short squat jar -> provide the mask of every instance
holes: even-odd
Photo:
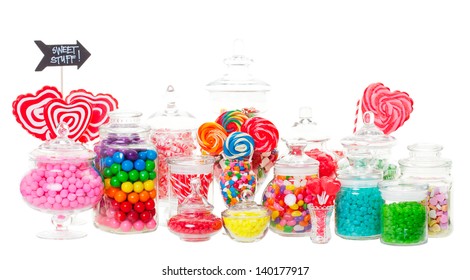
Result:
[[[110,122],[100,128],[100,141],[95,145],[96,159],[96,165],[103,178],[105,190],[101,201],[95,208],[95,225],[105,231],[122,234],[147,232],[156,230],[158,221],[157,209],[156,168],[157,152],[149,140],[149,128],[140,124],[141,113],[125,112],[113,112],[109,114]]]
[[[347,239],[375,239],[380,237],[380,227],[381,209],[384,202],[379,191],[378,184],[382,179],[382,172],[371,168],[349,168],[339,172],[338,179],[341,183],[341,188],[336,197],[335,204],[335,231],[338,236]]]
[[[401,174],[401,178],[418,181],[428,185],[428,231],[429,237],[444,237],[449,235],[452,231],[451,208],[451,190],[452,186],[451,169],[452,161],[441,157],[442,146],[437,144],[419,143],[408,146],[409,154],[409,158],[400,159],[399,163]]]
[[[394,245],[417,245],[426,243],[428,238],[427,223],[427,186],[416,182],[400,180],[401,181],[384,181],[379,183],[380,192],[385,202],[382,208],[381,242],[385,244]]]

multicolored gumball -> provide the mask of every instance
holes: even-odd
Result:
[[[241,132],[233,132],[226,138],[224,142],[223,151],[225,158],[230,159],[239,159],[239,160],[253,156],[254,148],[254,140],[249,134]]]

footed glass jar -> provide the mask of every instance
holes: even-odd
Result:
[[[250,190],[244,190],[242,194],[241,201],[237,204],[222,212],[223,226],[230,238],[239,242],[252,242],[261,240],[266,235],[268,228],[270,217],[269,211],[265,207],[257,205],[253,200],[254,196]]]
[[[311,158],[304,154],[304,150],[306,145],[305,141],[294,141],[288,142],[289,154],[277,161],[274,167],[274,178],[267,186],[263,193],[263,205],[271,211],[270,228],[275,233],[285,236],[308,236],[312,227],[308,208],[307,204],[313,201],[313,195],[307,195],[307,186],[313,179],[318,178],[318,171],[319,163],[315,159]]]
[[[210,239],[214,235],[222,228],[222,219],[216,216],[212,212],[214,208],[204,197],[200,192],[201,190],[201,182],[199,178],[195,177],[190,182],[192,191],[190,195],[186,197],[182,203],[178,205],[177,214],[170,218],[167,225],[170,231],[180,237],[181,240],[193,242],[206,241]]]
[[[99,173],[95,170],[93,161],[96,156],[94,152],[87,149],[81,144],[68,139],[68,126],[62,122],[57,129],[57,138],[45,142],[30,154],[34,167],[24,176],[20,184],[21,194],[28,205],[36,210],[54,215],[51,222],[56,226],[55,230],[46,231],[38,233],[38,237],[49,239],[73,239],[87,236],[84,232],[68,230],[71,216],[83,211],[90,209],[100,201],[103,193],[103,184]]]
[[[170,208],[176,209],[177,201],[177,196],[170,187],[169,176],[169,163],[167,159],[174,157],[189,157],[193,155],[196,148],[195,141],[195,132],[197,128],[197,122],[194,116],[187,112],[180,110],[176,105],[176,99],[173,86],[169,85],[167,89],[166,97],[167,101],[166,108],[161,112],[156,112],[150,116],[146,123],[151,127],[150,138],[158,154],[157,182],[159,202],[159,206],[165,213]]]
[[[451,208],[451,192],[452,184],[451,171],[452,161],[441,157],[442,146],[437,144],[425,143],[419,143],[408,146],[410,154],[409,158],[400,159],[399,163],[402,179],[417,181],[428,185],[428,231],[429,237],[444,237],[449,235],[452,231]]]
[[[257,187],[257,179],[255,174],[252,170],[251,165],[251,160],[247,159],[237,160],[221,159],[220,164],[222,167],[222,173],[220,174],[220,178],[219,185],[220,183],[222,197],[227,207],[232,206],[236,204],[241,200],[241,196],[244,190],[248,190],[255,194]]]
[[[427,221],[428,216],[427,211],[427,193],[428,189],[427,185],[416,182],[404,180],[395,180],[391,181],[383,181],[379,184],[381,195],[385,202],[382,208],[381,243],[392,245],[417,245],[426,243],[428,238]]]
[[[341,187],[336,197],[335,204],[335,231],[338,236],[347,239],[375,239],[380,237],[381,229],[381,210],[384,202],[379,191],[378,184],[382,179],[382,172],[369,168],[358,167],[358,168],[351,167],[339,172],[338,179],[341,183]]]
[[[156,171],[157,152],[149,139],[149,128],[140,124],[141,113],[135,112],[120,112],[116,111],[109,113],[110,119],[109,123],[100,127],[100,140],[95,146],[95,152],[97,153],[96,164],[104,180],[105,193],[100,202],[95,208],[95,226],[105,231],[122,234],[147,232],[156,230],[158,222],[157,205],[157,192],[155,181],[157,176]]]

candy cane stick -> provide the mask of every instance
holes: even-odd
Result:
[[[358,119],[359,112],[361,99],[358,99],[356,106],[355,119],[354,123],[354,127],[353,134],[356,132]]]

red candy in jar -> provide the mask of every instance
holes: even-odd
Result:
[[[179,236],[183,241],[204,241],[209,240],[211,236],[217,233],[222,227],[222,219],[212,214],[213,206],[207,202],[207,200],[200,193],[200,185],[201,187],[200,179],[196,177],[191,180],[192,193],[178,206],[178,213],[170,218],[168,222],[168,227],[171,232]]]
[[[36,165],[24,176],[20,184],[20,191],[25,201],[33,208],[39,211],[53,214],[52,222],[56,225],[56,230],[42,232],[37,235],[42,238],[53,239],[72,239],[86,236],[86,233],[67,230],[67,225],[71,216],[80,212],[90,209],[100,201],[103,191],[103,184],[100,175],[94,168],[93,161],[95,153],[85,148],[82,144],[74,142],[68,138],[68,126],[62,122],[57,129],[57,138],[45,142],[37,149],[31,153],[31,158]]]

